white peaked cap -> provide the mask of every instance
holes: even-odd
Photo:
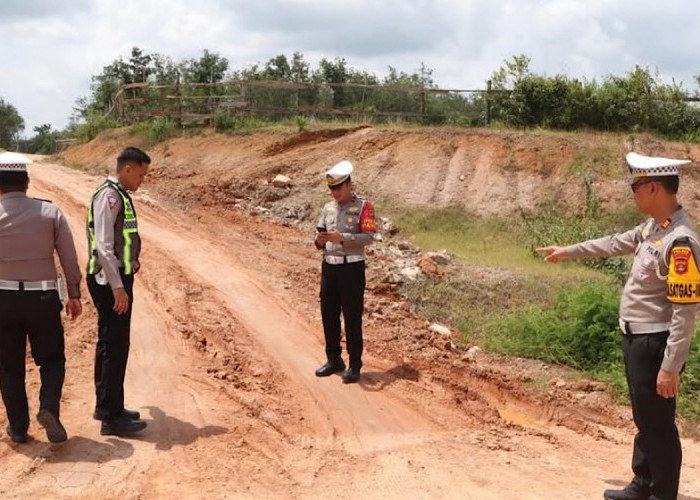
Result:
[[[678,166],[691,163],[691,160],[669,159],[670,158],[645,156],[634,152],[631,152],[626,155],[626,160],[633,178],[633,182],[644,177],[655,176],[678,176]]]
[[[26,172],[26,165],[33,163],[30,159],[20,154],[11,152],[0,153],[0,171],[6,171]]]
[[[334,165],[331,169],[326,172],[326,179],[329,186],[333,186],[338,185],[346,181],[350,176],[353,170],[352,162],[344,160]]]

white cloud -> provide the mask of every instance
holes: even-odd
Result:
[[[198,57],[204,47],[229,59],[231,68],[241,68],[257,62],[264,62],[278,54],[300,50],[313,65],[323,58],[344,57],[353,66],[384,75],[389,64],[407,72],[417,69],[421,61],[434,70],[434,79],[440,86],[455,88],[482,88],[490,74],[513,55],[523,53],[531,57],[533,71],[550,75],[561,73],[574,77],[598,78],[610,74],[623,75],[637,64],[657,68],[663,79],[683,81],[688,89],[697,89],[693,76],[700,73],[700,11],[692,0],[662,2],[647,0],[515,0],[494,2],[489,0],[298,0],[198,0],[80,0],[51,1],[4,0],[0,27],[5,41],[0,46],[3,74],[0,80],[0,96],[17,107],[25,119],[29,136],[32,127],[46,122],[60,128],[67,124],[75,99],[89,93],[90,78],[115,59],[128,56],[133,46],[171,56],[175,60]]]

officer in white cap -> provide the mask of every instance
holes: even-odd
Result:
[[[29,414],[25,383],[25,353],[27,336],[31,345],[31,352],[35,362],[40,368],[41,386],[37,419],[46,431],[49,441],[55,443],[67,440],[66,432],[59,419],[60,401],[65,372],[64,335],[60,313],[63,309],[54,262],[54,250],[56,250],[66,277],[69,298],[65,310],[73,320],[81,313],[80,290],[81,274],[71,232],[61,211],[52,202],[26,197],[29,180],[26,165],[32,162],[24,156],[14,153],[1,153],[0,158],[0,386],[9,422],[6,432],[14,443],[26,443],[29,424]]]
[[[691,161],[645,156],[630,152],[626,158],[632,177],[631,187],[638,209],[651,217],[630,231],[565,247],[552,246],[538,249],[546,254],[545,261],[552,262],[569,258],[603,257],[634,254],[633,264],[623,292],[620,307],[620,327],[623,334],[623,353],[634,419],[638,432],[635,437],[632,464],[634,479],[623,490],[605,490],[604,497],[609,500],[671,500],[677,497],[681,464],[681,444],[675,422],[675,409],[679,386],[679,376],[687,359],[700,296],[700,272],[698,268],[700,245],[696,232],[676,196],[679,184],[678,167]]]
[[[365,257],[364,248],[372,243],[376,227],[375,211],[372,203],[354,195],[351,177],[353,167],[349,161],[342,161],[326,172],[326,180],[334,200],[324,206],[318,222],[315,243],[316,247],[323,250],[323,257],[320,295],[322,318],[325,337],[327,362],[315,372],[318,377],[325,377],[337,372],[343,372],[342,380],[345,384],[359,381],[362,362],[363,343],[362,332],[362,317],[364,305],[365,273]],[[342,310],[344,320],[349,367],[346,371],[341,355],[341,331],[340,316]]]

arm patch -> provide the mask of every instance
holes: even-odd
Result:
[[[669,272],[667,280],[667,298],[670,302],[677,303],[696,303],[700,302],[700,273],[689,241],[685,238],[675,241],[670,252]]]
[[[371,202],[365,201],[360,218],[360,231],[362,232],[375,233],[377,226],[376,221],[375,210]]]

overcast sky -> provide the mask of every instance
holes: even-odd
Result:
[[[434,80],[439,86],[453,88],[483,88],[485,80],[510,57],[523,52],[532,59],[531,67],[536,73],[592,78],[612,74],[623,75],[637,64],[657,69],[664,82],[681,81],[689,91],[698,90],[693,76],[700,74],[700,8],[695,0],[231,0],[0,0],[0,96],[15,106],[26,121],[26,135],[33,135],[32,127],[46,122],[59,129],[66,125],[76,99],[89,93],[90,77],[121,56],[127,58],[133,45],[172,57],[174,61],[198,57],[205,48],[226,57],[235,70],[280,55],[300,51],[314,67],[321,58],[344,57],[351,66],[385,76],[388,64],[411,73],[423,62],[434,71]]]

